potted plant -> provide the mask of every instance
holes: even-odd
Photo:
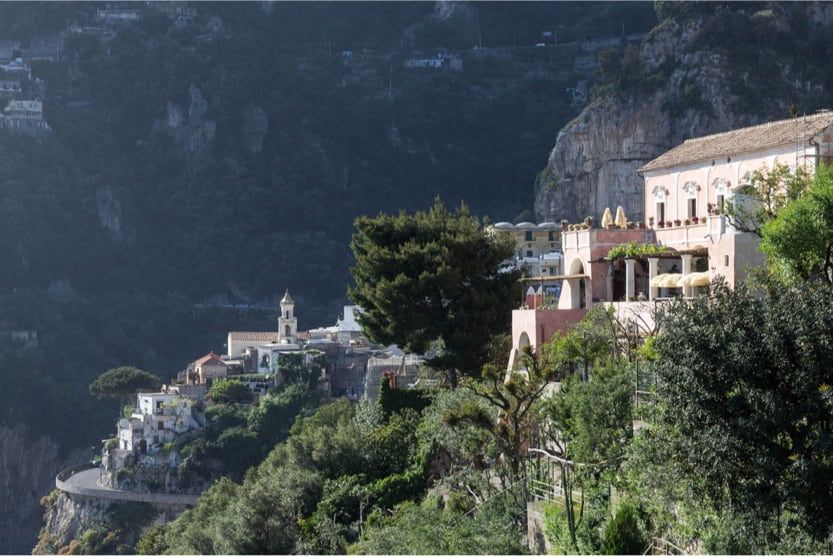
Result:
[[[697,216],[693,216],[691,217],[691,221],[693,224],[697,224],[699,221],[698,217]]]
[[[665,228],[671,228],[673,226],[673,222],[671,221],[666,221],[665,224]]]
[[[568,220],[564,219],[565,220],[561,220],[561,227],[562,231],[567,231],[569,227],[569,223]]]
[[[691,225],[691,220],[687,218],[684,221],[684,225],[687,226]]]
[[[680,219],[675,219],[674,221],[674,225],[678,227],[682,225],[682,223]]]
[[[643,230],[644,228],[645,230],[645,225],[643,222],[639,221],[637,222],[636,223],[637,229]],[[653,227],[653,218],[651,218],[651,224]]]
[[[654,217],[649,217],[648,224],[648,226],[652,228],[654,227],[654,223],[655,221]]]
[[[591,216],[587,216],[584,221],[584,223],[588,228],[592,227],[593,223],[593,217]]]

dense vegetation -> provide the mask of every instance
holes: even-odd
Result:
[[[501,263],[513,255],[514,241],[502,235],[491,237],[483,233],[483,224],[463,205],[452,214],[437,199],[430,210],[412,215],[401,213],[396,216],[361,217],[356,220],[356,230],[351,245],[356,261],[352,271],[356,287],[349,290],[350,299],[364,309],[358,320],[370,339],[382,345],[394,343],[416,353],[435,351],[426,361],[430,366],[446,372],[451,385],[456,386],[458,373],[477,375],[489,356],[489,344],[482,341],[484,337],[507,330],[517,288],[518,272],[499,272]]]
[[[833,463],[829,440],[833,424],[831,385],[833,319],[828,312],[833,300],[828,273],[783,274],[778,267],[753,290],[743,284],[732,290],[719,281],[702,296],[670,302],[656,315],[657,329],[633,330],[596,306],[575,329],[555,337],[533,354],[527,348],[510,372],[501,371],[509,345],[499,334],[482,342],[494,358],[455,387],[405,393],[382,387],[379,401],[354,404],[340,399],[296,420],[288,436],[238,484],[224,479],[214,485],[195,507],[170,524],[149,528],[137,548],[144,553],[256,553],[275,552],[464,553],[523,552],[527,501],[538,501],[543,509],[545,536],[556,553],[644,553],[656,538],[678,550],[741,553],[831,551],[833,534],[830,505]],[[797,194],[773,210],[760,231],[765,242],[783,233],[781,221],[807,235],[825,224],[816,218],[795,219],[793,207],[825,202],[830,173],[824,166]],[[635,407],[634,385],[648,375],[651,385]],[[413,286],[401,280],[385,288],[392,299]],[[408,260],[389,261],[387,271],[410,268]],[[358,268],[379,253],[357,251]],[[388,245],[391,251],[412,244],[405,237]],[[453,233],[436,240],[436,248],[456,241]],[[436,230],[447,230],[446,216],[432,220]],[[554,378],[561,387],[544,396]],[[823,219],[827,213],[819,207],[809,212]],[[769,260],[789,255],[774,250]],[[465,223],[468,214],[453,216]]]
[[[453,203],[466,197],[475,212],[510,219],[531,205],[530,181],[544,160],[558,128],[578,111],[564,91],[588,75],[573,70],[570,55],[532,48],[546,28],[557,30],[559,43],[619,33],[646,31],[655,21],[649,4],[461,4],[442,9],[427,3],[385,4],[300,3],[196,4],[197,18],[179,23],[143,3],[123,5],[141,11],[141,21],[112,27],[113,38],[68,31],[71,25],[101,27],[91,3],[43,4],[20,3],[0,5],[0,39],[20,41],[24,56],[34,40],[64,38],[59,59],[33,61],[33,82],[22,82],[26,98],[41,97],[52,134],[41,141],[0,134],[0,249],[4,253],[0,285],[1,329],[38,330],[41,350],[26,352],[0,342],[0,382],[12,400],[0,413],[2,423],[25,423],[33,435],[51,433],[65,448],[93,444],[110,432],[115,403],[91,403],[85,388],[98,373],[121,364],[135,365],[166,379],[209,348],[222,353],[224,333],[232,328],[272,329],[273,297],[289,286],[298,301],[301,327],[329,323],[345,300],[353,217],[382,210],[427,207],[437,192]],[[440,49],[462,49],[464,71],[405,70],[407,56],[432,56]],[[194,309],[194,302],[260,304],[248,312]],[[477,43],[509,49],[476,56],[470,48]],[[353,52],[353,63],[344,64],[341,52]]]

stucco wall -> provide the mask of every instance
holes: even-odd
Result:
[[[795,168],[797,164],[806,164],[808,169],[812,169],[814,148],[801,146],[798,150],[794,144],[752,153],[739,154],[729,157],[705,161],[658,170],[645,173],[645,218],[646,222],[652,217],[657,220],[655,188],[666,189],[666,220],[683,220],[689,216],[687,212],[687,195],[683,189],[686,183],[692,182],[700,187],[695,196],[697,200],[697,216],[707,216],[707,204],[717,204],[716,183],[720,180],[727,182],[729,190],[733,190],[740,184],[744,183],[744,176],[748,173],[763,167],[772,168],[776,162]]]

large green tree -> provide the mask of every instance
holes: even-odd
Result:
[[[770,536],[788,523],[819,539],[829,534],[833,525],[833,444],[833,316],[833,291],[819,284],[804,284],[791,288],[774,288],[767,297],[754,296],[742,285],[733,290],[719,283],[705,296],[672,304],[663,334],[654,342],[658,356],[651,366],[656,374],[659,406],[651,432],[663,448],[669,467],[677,470],[679,479],[689,485],[685,497],[694,496],[722,513],[731,513],[743,521],[749,534],[764,529]]]
[[[763,226],[774,219],[788,204],[800,198],[807,188],[811,178],[803,167],[799,167],[793,172],[787,165],[777,162],[770,168],[763,166],[745,176],[746,183],[740,187],[732,199],[726,201],[723,211],[733,226],[740,230],[761,235]]]
[[[803,280],[819,280],[833,285],[833,167],[823,164],[817,168],[810,184],[805,193],[790,202],[762,227],[761,233],[762,237],[761,248],[767,256],[769,265],[776,276],[788,282],[796,279]]]
[[[142,390],[155,391],[161,387],[161,381],[158,376],[130,366],[123,366],[108,370],[100,375],[89,387],[90,393],[97,397],[112,397],[126,403],[131,396]]]
[[[465,205],[450,213],[438,198],[428,211],[357,218],[351,246],[357,262],[352,269],[355,285],[348,294],[365,311],[359,318],[365,331],[373,341],[384,344],[395,343],[413,352],[424,353],[436,346],[440,351],[428,360],[429,366],[446,371],[450,384],[456,387],[458,371],[476,376],[489,356],[488,337],[508,331],[518,274],[514,272],[499,272],[501,262],[512,256],[514,245],[510,237],[489,234],[479,219],[471,214]]]

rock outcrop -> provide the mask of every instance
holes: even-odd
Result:
[[[643,219],[643,180],[637,173],[638,167],[687,139],[769,120],[787,117],[789,104],[783,97],[772,99],[766,106],[748,110],[748,103],[739,102],[729,83],[743,71],[727,54],[727,49],[708,47],[706,22],[713,24],[719,14],[680,23],[667,20],[657,27],[642,44],[643,82],[595,101],[559,132],[546,167],[536,182],[535,213],[542,220],[578,222],[587,216],[599,218],[606,207],[623,206],[630,220],[637,221]],[[790,88],[795,77],[786,61],[773,60],[773,77]],[[782,18],[772,25],[789,25],[789,20]]]
[[[34,544],[38,530],[42,523],[42,510],[39,501],[54,488],[55,475],[63,468],[78,462],[82,459],[80,451],[65,455],[60,453],[59,446],[55,441],[47,437],[31,438],[22,427],[0,427],[0,511],[0,553],[12,554],[29,552]]]

